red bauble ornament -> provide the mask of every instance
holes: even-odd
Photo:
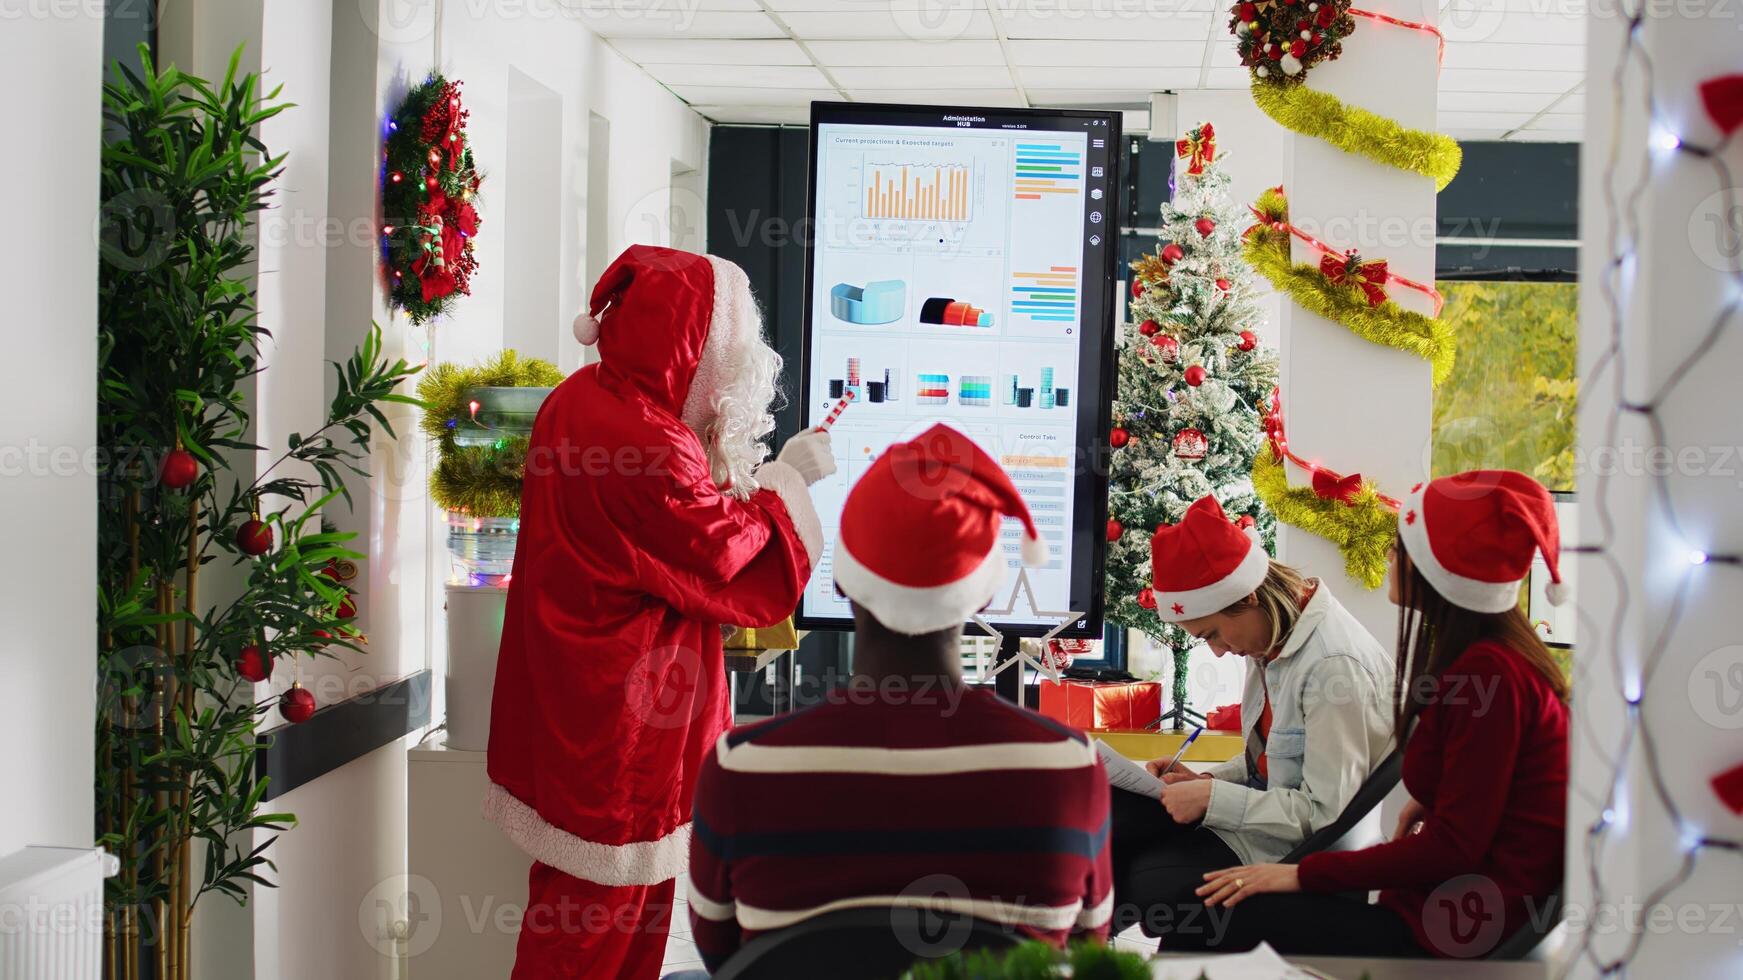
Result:
[[[1131,283],[1131,294],[1134,299],[1139,298],[1143,295],[1145,288],[1144,284],[1135,277]]]
[[[1121,427],[1114,427],[1109,434],[1109,443],[1112,448],[1117,449],[1124,447],[1128,442],[1130,438],[1129,432]]]
[[[1208,443],[1204,434],[1196,428],[1190,427],[1181,430],[1174,438],[1172,443],[1174,455],[1179,459],[1186,461],[1198,461],[1204,458],[1208,449]]]
[[[1223,278],[1218,278],[1215,282],[1218,289],[1221,291],[1227,292],[1231,287],[1229,281]]]
[[[1245,351],[1253,351],[1257,346],[1257,337],[1252,331],[1244,330],[1239,333],[1240,340],[1238,345],[1240,350]]]
[[[259,647],[251,644],[241,648],[235,663],[236,672],[244,679],[256,683],[266,681],[270,676],[272,669],[271,660],[264,655]]]
[[[185,489],[196,481],[199,475],[199,465],[195,456],[185,449],[177,448],[165,454],[160,465],[159,479],[162,485],[173,490]]]
[[[1209,237],[1214,231],[1216,227],[1215,221],[1207,217],[1202,217],[1195,222],[1195,228],[1202,237]]]
[[[1123,525],[1116,519],[1110,519],[1107,523],[1107,540],[1114,543],[1123,533]]]
[[[1304,40],[1298,39],[1290,45],[1290,52],[1294,57],[1299,58],[1305,55],[1307,46]]]
[[[307,689],[295,684],[284,693],[279,700],[279,712],[288,721],[294,724],[298,724],[308,720],[316,712],[316,703],[312,694]]]
[[[1160,334],[1152,339],[1153,345],[1158,348],[1163,362],[1169,364],[1175,363],[1180,355],[1180,344],[1177,338],[1166,334]]]
[[[1256,521],[1251,515],[1243,514],[1236,521],[1237,526],[1243,530],[1251,529],[1256,526]]]
[[[1150,587],[1146,586],[1140,590],[1136,598],[1138,605],[1143,608],[1152,610],[1156,608],[1156,604],[1153,591]]]
[[[1179,245],[1175,243],[1170,243],[1161,250],[1160,255],[1163,262],[1170,265],[1178,261],[1184,257],[1184,249]]]
[[[255,556],[263,555],[273,548],[273,533],[270,525],[256,518],[251,518],[240,526],[236,533],[236,545],[246,555]]]
[[[1139,327],[1140,333],[1146,336],[1152,336],[1156,334],[1160,331],[1160,325],[1152,319],[1146,319]]]
[[[338,619],[347,620],[356,617],[357,609],[352,595],[348,590],[340,600],[336,608],[336,615]]]
[[[1191,386],[1196,387],[1201,385],[1207,377],[1207,373],[1203,367],[1199,365],[1191,365],[1185,371],[1184,376],[1186,383]]]

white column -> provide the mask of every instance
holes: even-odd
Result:
[[[99,123],[103,26],[102,6],[34,7],[0,7],[0,87],[14,94],[5,125],[19,147],[0,160],[0,177],[16,192],[0,255],[7,282],[7,356],[13,368],[7,394],[11,410],[0,416],[0,511],[7,515],[7,560],[0,576],[0,620],[8,624],[4,652],[0,654],[0,783],[17,803],[0,809],[0,856],[29,845],[91,847],[97,632],[91,604],[96,593],[96,431]]]
[[[1628,46],[1629,24],[1614,12],[1591,19],[1587,51],[1587,131],[1581,166],[1581,276],[1579,542],[1604,549],[1577,558],[1579,610],[1566,880],[1574,957],[1569,976],[1596,977],[1613,961],[1628,964],[1610,975],[1704,980],[1743,975],[1738,904],[1739,855],[1695,846],[1702,838],[1743,839],[1743,820],[1722,806],[1707,781],[1743,761],[1743,571],[1733,560],[1743,548],[1743,466],[1736,457],[1743,438],[1735,375],[1743,350],[1737,317],[1721,322],[1712,349],[1699,353],[1725,303],[1737,301],[1743,151],[1734,142],[1721,159],[1731,172],[1676,148],[1676,139],[1711,147],[1718,138],[1696,95],[1700,80],[1738,70],[1735,11],[1714,1],[1650,12]],[[1614,285],[1624,313],[1619,322],[1605,286]],[[1651,407],[1651,414],[1618,409],[1624,402]],[[1661,115],[1646,117],[1648,92]]]
[[[1346,475],[1359,472],[1396,497],[1427,475],[1433,393],[1427,360],[1361,339],[1345,328],[1285,301],[1282,305],[1282,387],[1291,450]],[[1342,151],[1317,139],[1290,133],[1283,156],[1291,222],[1335,248],[1357,248],[1366,259],[1387,259],[1393,272],[1422,283],[1433,282],[1436,191],[1430,179]],[[1306,84],[1416,130],[1436,128],[1436,44],[1432,35],[1359,19],[1338,60],[1312,68]],[[1324,580],[1367,629],[1389,647],[1396,630],[1396,613],[1383,588],[1371,592],[1345,575],[1343,557],[1332,542],[1284,524],[1279,531],[1279,558]],[[1434,23],[1436,5],[1409,0],[1371,0],[1365,8],[1417,22]],[[1391,297],[1405,307],[1429,313],[1427,299],[1411,291],[1393,288]],[[1297,240],[1293,260],[1317,264],[1320,256]],[[1308,476],[1291,466],[1291,480],[1301,484]]]

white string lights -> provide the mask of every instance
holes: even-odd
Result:
[[[1642,206],[1650,184],[1678,164],[1705,163],[1719,185],[1720,215],[1740,214],[1731,170],[1723,158],[1733,139],[1729,133],[1712,145],[1693,142],[1661,112],[1653,54],[1646,42],[1646,26],[1655,9],[1651,0],[1623,0],[1617,11],[1626,31],[1610,83],[1612,127],[1601,187],[1605,208],[1605,262],[1599,288],[1609,329],[1606,344],[1582,382],[1582,397],[1592,397],[1607,383],[1611,402],[1601,419],[1584,419],[1582,425],[1602,422],[1600,446],[1617,447],[1625,420],[1638,419],[1650,433],[1649,451],[1670,451],[1663,409],[1682,391],[1689,373],[1733,328],[1743,301],[1743,265],[1714,269],[1714,275],[1729,280],[1725,298],[1695,344],[1642,399],[1628,393],[1644,387],[1645,367],[1631,363],[1629,351],[1642,348],[1655,319],[1632,302],[1639,246],[1644,234]],[[1653,910],[1694,875],[1698,860],[1711,853],[1743,853],[1743,840],[1708,833],[1685,818],[1685,805],[1669,790],[1660,749],[1642,706],[1684,624],[1691,588],[1713,575],[1738,575],[1743,555],[1717,551],[1691,534],[1691,510],[1677,499],[1667,468],[1649,467],[1648,506],[1675,537],[1668,547],[1684,551],[1664,619],[1632,664],[1624,630],[1641,592],[1617,556],[1616,473],[1600,466],[1580,493],[1589,494],[1597,524],[1597,540],[1568,549],[1608,576],[1615,595],[1605,639],[1621,697],[1623,718],[1612,756],[1588,727],[1584,733],[1607,766],[1607,779],[1597,817],[1585,829],[1584,852],[1592,910],[1617,906],[1604,869],[1611,850],[1645,822],[1629,808],[1649,801],[1680,835],[1681,847],[1639,905]],[[1559,976],[1589,969],[1599,976],[1626,976],[1650,933],[1636,924],[1624,941],[1602,950],[1589,920],[1576,947],[1563,959]],[[1650,127],[1633,181],[1621,188],[1626,117],[1635,96]],[[1628,780],[1636,749],[1650,792],[1642,799],[1630,795]],[[1611,43],[1599,21],[1589,43]],[[1595,625],[1582,607],[1582,632],[1594,636]],[[1649,555],[1665,550],[1665,543],[1654,539],[1645,546]],[[1590,708],[1577,712],[1590,725]],[[1575,699],[1582,697],[1582,685],[1576,678]]]

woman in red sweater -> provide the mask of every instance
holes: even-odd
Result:
[[[1392,841],[1362,850],[1313,854],[1296,865],[1262,863],[1209,872],[1198,891],[1209,910],[1205,946],[1222,950],[1248,949],[1263,939],[1284,954],[1480,957],[1547,909],[1547,900],[1562,881],[1568,754],[1567,680],[1518,607],[1518,594],[1538,550],[1544,554],[1552,581],[1551,600],[1559,600],[1558,531],[1550,495],[1533,479],[1512,471],[1474,471],[1416,486],[1400,508],[1399,537],[1392,554],[1391,599],[1400,606],[1395,727],[1407,739],[1401,778],[1410,795]],[[1367,892],[1380,889],[1378,904],[1367,903]]]

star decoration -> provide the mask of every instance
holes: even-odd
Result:
[[[1416,517],[1416,511],[1412,510],[1406,512],[1404,519],[1406,524],[1414,524]]]
[[[1184,615],[1184,608],[1182,604],[1178,603],[1174,603],[1171,608],[1175,615]]]

